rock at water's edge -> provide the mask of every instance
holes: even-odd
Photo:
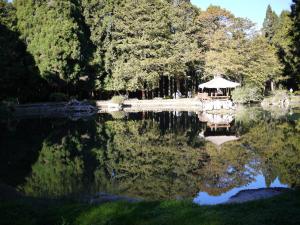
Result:
[[[285,188],[259,188],[261,189],[257,189],[243,190],[239,192],[235,195],[230,198],[226,203],[226,204],[235,203],[241,203],[256,200],[269,198],[286,192],[291,189]]]

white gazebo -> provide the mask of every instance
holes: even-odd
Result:
[[[205,83],[200,84],[199,87],[202,91],[202,93],[204,89],[210,89],[211,96],[214,97],[220,97],[218,98],[226,97],[229,95],[229,91],[228,90],[235,88],[241,85],[240,83],[230,81],[225,79],[220,76],[216,76],[215,78]],[[224,92],[220,91],[221,89],[225,89]],[[214,91],[211,91],[212,90]]]
[[[199,87],[201,89],[207,88],[208,89],[218,89],[223,88],[221,89],[231,88],[235,88],[241,85],[240,84],[240,83],[230,81],[223,78],[219,76],[218,76],[213,79],[205,83],[200,84]]]

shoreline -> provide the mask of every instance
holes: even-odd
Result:
[[[213,204],[214,205],[221,205],[251,202],[271,198],[275,196],[283,194],[295,190],[288,188],[272,187],[274,188],[266,188],[248,189],[242,190],[237,193],[233,195],[226,201],[221,203]],[[145,200],[142,198],[136,197],[132,197],[125,195],[112,194],[107,192],[99,192],[92,194],[88,195],[84,195],[76,199],[74,198],[66,198],[75,202],[88,204],[93,205],[99,205],[107,203],[116,202],[125,202],[130,203],[145,202],[149,202],[149,200]],[[60,202],[64,200],[62,199],[35,198],[27,196],[22,193],[18,191],[13,187],[0,183],[0,201],[11,201],[24,199],[31,200],[37,199],[40,202],[44,202],[44,203],[56,201]],[[195,203],[196,205],[201,206],[206,206],[202,205]]]
[[[180,99],[157,99],[147,100],[129,99],[124,101],[123,104],[115,104],[108,100],[86,101],[75,101],[80,105],[76,106],[70,106],[71,108],[66,108],[71,102],[50,102],[16,105],[9,107],[6,111],[7,116],[17,117],[49,117],[53,116],[58,117],[73,117],[71,118],[89,117],[101,113],[110,113],[119,111],[128,113],[133,112],[143,112],[152,111],[156,112],[169,111],[201,112],[205,112],[213,114],[235,114],[242,105],[238,104],[234,104],[229,100],[201,100],[194,98],[184,98]],[[275,109],[287,110],[287,109],[300,106],[300,96],[295,97],[293,102],[286,107],[281,107],[277,105],[267,105],[257,104],[267,111]],[[299,99],[299,101],[295,101],[295,99]],[[79,106],[79,110],[75,109]]]
[[[86,101],[80,102],[76,101],[78,105],[70,106],[72,109],[68,108],[70,103],[71,102],[60,102],[54,103],[50,102],[29,104],[25,104],[15,105],[12,114],[17,116],[22,115],[30,115],[32,116],[37,115],[70,114],[83,114],[90,115],[98,113],[120,111],[130,112],[143,111],[192,111],[197,112],[220,111],[225,111],[232,112],[236,110],[236,106],[229,100],[206,100],[202,101],[198,99],[194,98],[184,98],[180,99],[164,99],[142,100],[132,99],[126,100],[121,104],[113,104],[110,100],[104,101],[95,101],[91,104],[90,102]],[[78,106],[81,108],[77,110]]]

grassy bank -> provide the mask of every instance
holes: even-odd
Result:
[[[262,224],[279,225],[300,224],[300,191],[287,193],[270,199],[241,204],[210,206],[198,206],[188,202],[176,201],[149,202],[131,203],[120,202],[116,203],[109,203],[98,206],[94,206],[81,204],[61,203],[47,203],[39,201],[30,201],[22,200],[10,202],[0,202],[0,208],[0,225],[34,225],[38,224],[45,225],[64,225],[68,224],[85,225],[135,225],[140,224],[151,225],[167,224],[174,225],[211,225],[233,225],[237,224],[250,225],[264,225]]]

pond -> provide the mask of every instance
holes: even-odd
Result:
[[[67,118],[42,118],[19,118],[1,119],[0,147],[0,183],[10,186],[30,197],[57,199],[91,195],[101,192],[146,200],[187,199],[199,204],[215,204],[225,202],[241,190],[268,187],[296,187],[300,185],[300,109],[282,111],[266,111],[258,107],[242,108],[231,114],[218,114],[194,112],[116,112],[109,114],[101,114],[86,118],[73,117]]]

